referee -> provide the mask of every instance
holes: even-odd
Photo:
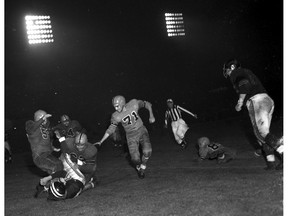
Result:
[[[187,144],[185,140],[185,134],[186,132],[189,128],[185,122],[182,118],[181,111],[183,111],[189,114],[195,118],[197,118],[197,115],[183,108],[178,105],[174,105],[174,103],[172,99],[167,99],[167,107],[168,107],[165,113],[165,128],[167,128],[168,121],[170,118],[171,122],[172,131],[173,133],[176,141],[184,150],[187,146]]]

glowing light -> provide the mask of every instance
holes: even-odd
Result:
[[[52,27],[51,23],[50,16],[45,16],[27,15],[26,17],[25,15],[26,26],[28,42],[30,44],[49,43],[55,42],[54,41],[52,31]]]
[[[183,15],[182,13],[165,13],[165,17],[167,33],[168,37],[183,36],[185,36],[184,20]]]

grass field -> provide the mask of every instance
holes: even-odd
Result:
[[[151,131],[150,135],[153,148],[152,156],[149,160],[145,179],[139,179],[134,169],[130,166],[122,153],[108,142],[104,145],[99,153],[98,162],[98,172],[99,184],[92,190],[86,191],[75,199],[58,202],[47,202],[44,193],[37,199],[33,198],[35,187],[39,180],[41,174],[34,166],[29,152],[14,155],[14,163],[5,165],[5,215],[15,216],[20,215],[67,215],[71,216],[78,215],[103,215],[139,216],[143,215],[184,216],[189,215],[198,216],[239,216],[272,216],[283,215],[283,171],[264,171],[265,163],[264,158],[253,156],[254,148],[245,131],[240,128],[238,123],[233,121],[224,121],[222,122],[204,123],[192,125],[190,129],[193,133],[192,141],[204,135],[228,147],[233,148],[237,151],[237,158],[229,163],[220,165],[213,161],[198,162],[196,148],[192,142],[185,151],[179,148],[167,133],[162,133]]]

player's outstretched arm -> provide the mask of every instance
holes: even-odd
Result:
[[[146,101],[144,101],[145,105],[145,107],[149,112],[150,118],[149,116],[149,121],[150,123],[154,123],[155,121],[155,119],[152,108],[152,104],[150,102]]]
[[[93,145],[98,146],[96,145],[100,146],[102,145],[102,143],[111,135],[109,133],[105,132],[105,133],[101,140],[93,144]]]

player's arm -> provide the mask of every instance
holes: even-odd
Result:
[[[27,121],[25,125],[25,129],[27,134],[30,135],[36,131],[44,121],[44,120],[42,117],[41,119],[36,122],[35,122],[31,120]]]
[[[235,107],[236,112],[237,111],[240,111],[242,108],[244,100],[246,96],[246,94],[239,94],[239,98]]]
[[[105,132],[101,140],[95,143],[94,144],[94,145],[98,145],[101,146],[101,145],[109,136],[115,132],[116,128],[117,128],[118,122],[114,120],[113,116],[111,122],[111,123],[108,128]]]
[[[209,151],[207,147],[207,146],[203,147],[199,147],[199,155],[201,159],[201,160],[205,160],[207,158],[208,152]]]
[[[149,121],[150,123],[154,123],[155,121],[155,120],[152,108],[152,104],[151,103],[147,101],[143,101],[144,105],[144,106],[149,112]]]
[[[164,119],[165,124],[165,128],[169,127],[168,126],[168,123],[169,115],[167,110],[165,113],[165,121]]]
[[[197,118],[197,115],[180,106],[177,107],[180,109],[180,110],[185,112],[191,115],[192,117]]]

